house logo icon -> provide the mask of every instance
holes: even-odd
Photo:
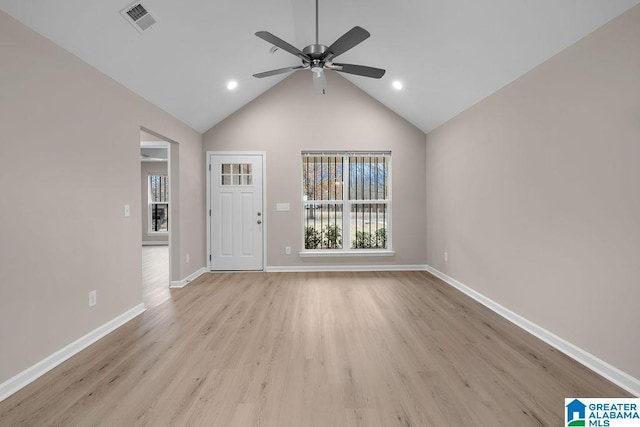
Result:
[[[579,400],[575,399],[566,406],[567,410],[566,415],[567,427],[581,426],[585,426],[585,419],[586,421],[585,413],[586,405]]]

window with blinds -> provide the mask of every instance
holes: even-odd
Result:
[[[167,174],[149,174],[149,232],[154,233],[164,233],[168,232],[168,219],[169,197],[169,183]]]
[[[306,251],[317,250],[349,251],[368,250],[383,250],[390,249],[390,205],[391,201],[390,172],[391,152],[302,152],[302,163],[303,192],[302,199],[304,215],[303,222],[304,247]]]

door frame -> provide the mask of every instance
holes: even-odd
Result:
[[[262,271],[266,271],[267,247],[268,212],[266,201],[267,197],[266,151],[206,151],[206,203],[205,210],[207,241],[207,251],[206,258],[208,271],[212,272],[211,229],[211,177],[212,173],[211,168],[211,156],[241,156],[245,155],[260,156],[262,163],[262,217],[263,225],[262,241],[263,245],[262,252]]]

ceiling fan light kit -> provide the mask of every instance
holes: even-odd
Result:
[[[257,78],[262,78],[307,69],[312,70],[314,87],[318,93],[326,94],[326,77],[323,70],[330,70],[367,77],[379,79],[385,74],[385,70],[367,66],[349,64],[333,63],[334,58],[344,53],[370,37],[370,33],[361,27],[355,26],[328,47],[318,43],[318,0],[316,0],[316,43],[307,46],[301,51],[294,46],[266,31],[257,31],[255,35],[273,45],[298,57],[302,65],[282,68],[252,75]]]

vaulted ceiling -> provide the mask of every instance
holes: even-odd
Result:
[[[499,89],[636,4],[637,0],[320,0],[320,43],[328,45],[356,24],[373,34],[370,38],[340,57],[340,62],[368,65],[386,69],[386,75],[380,80],[342,74],[350,81],[425,132],[429,131]],[[281,50],[271,53],[269,44],[253,35],[256,31],[267,30],[299,48],[314,42],[315,0],[146,0],[142,2],[159,22],[145,33],[138,33],[118,12],[130,2],[95,0],[0,0],[1,9],[198,131],[205,131],[286,77],[282,75],[263,79],[252,78],[253,73],[299,64],[297,58]],[[230,80],[238,80],[238,87],[232,92],[225,87]],[[390,83],[401,80],[405,88],[397,92]],[[301,99],[301,108],[314,98]]]

